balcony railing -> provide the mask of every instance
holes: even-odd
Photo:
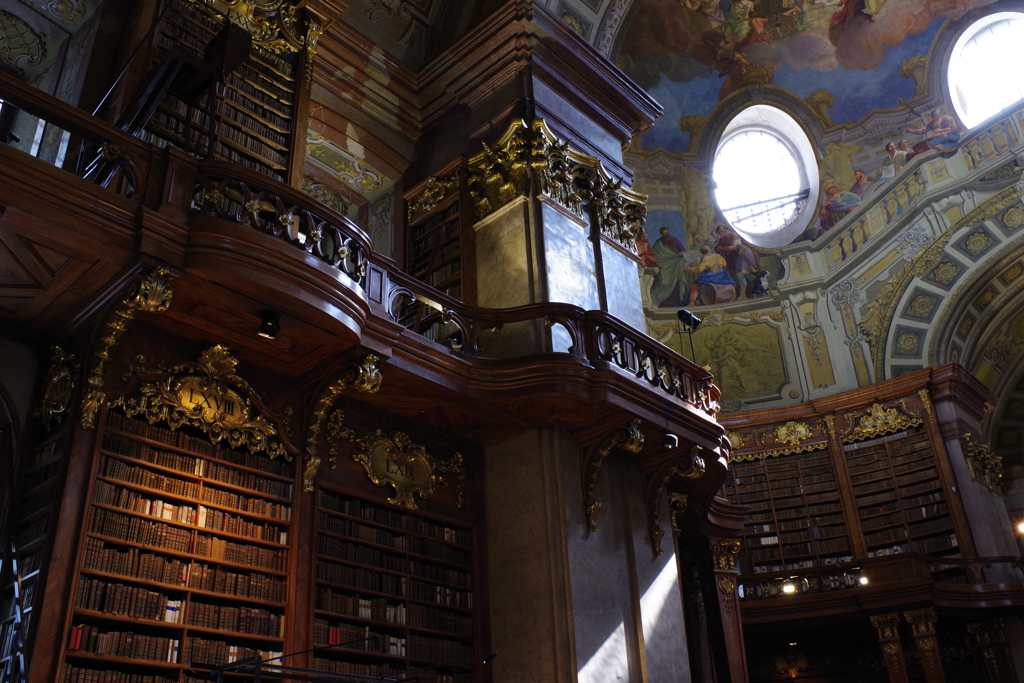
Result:
[[[551,354],[553,347],[548,336],[533,334],[528,343],[507,345],[498,353],[489,340],[514,326],[561,327],[568,342],[564,352],[579,364],[627,375],[642,385],[712,416],[718,411],[721,397],[710,372],[607,313],[560,303],[543,303],[502,310],[471,307],[401,272],[389,260],[372,257],[369,237],[354,223],[298,190],[242,166],[215,160],[199,160],[179,152],[155,147],[6,74],[0,73],[0,99],[70,133],[72,147],[81,152],[61,165],[64,171],[83,177],[150,209],[174,208],[168,215],[228,221],[287,244],[308,259],[309,255],[346,276],[361,303],[372,298],[367,294],[369,274],[374,271],[374,288],[382,293],[383,316],[388,324],[400,323],[423,343],[445,340],[442,351],[467,358],[496,359]],[[404,322],[410,307],[429,308],[446,333],[437,336],[437,325],[424,326]],[[192,182],[193,192],[180,191]]]

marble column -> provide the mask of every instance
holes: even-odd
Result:
[[[900,618],[898,613],[884,615],[872,616],[870,619],[878,634],[879,643],[881,647],[884,661],[888,674],[890,683],[908,683],[908,679],[899,632],[899,622]]]

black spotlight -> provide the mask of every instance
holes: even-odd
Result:
[[[261,337],[268,339],[275,339],[280,329],[280,322],[278,314],[272,311],[266,311],[261,316],[261,323],[257,333]]]
[[[679,309],[677,312],[677,319],[681,322],[680,335],[680,351],[682,347],[681,333],[684,328],[688,332],[690,339],[692,361],[696,364],[695,351],[692,335],[695,330],[700,327],[702,320],[698,318],[689,311],[685,309]]]
[[[679,439],[677,435],[670,433],[664,433],[662,443],[663,448],[668,449],[673,449],[678,447],[679,443]]]
[[[677,317],[687,331],[692,332],[699,328],[702,322],[703,321],[686,309],[681,309],[677,311]]]

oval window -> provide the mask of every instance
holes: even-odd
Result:
[[[985,17],[972,24],[958,39],[950,56],[947,73],[951,98],[956,112],[967,127],[974,127],[1024,97],[1024,69],[1007,67],[1020,63],[1020,41],[1024,35],[1024,14],[1017,12],[998,12]]]
[[[782,110],[766,105],[757,105],[741,111],[727,126],[717,147],[712,170],[717,204],[729,225],[747,241],[761,247],[777,247],[790,243],[806,229],[814,215],[806,208],[817,203],[818,175],[816,161],[811,143],[798,122]]]

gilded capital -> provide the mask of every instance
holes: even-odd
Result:
[[[935,625],[937,621],[937,615],[932,607],[916,610],[903,612],[903,616],[911,626],[915,638],[935,635]]]
[[[740,540],[731,538],[724,539],[709,537],[709,546],[711,550],[713,563],[714,571],[723,571],[734,572],[736,555],[739,551],[740,547]]]

